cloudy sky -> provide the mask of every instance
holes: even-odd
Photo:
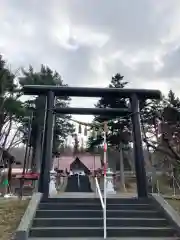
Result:
[[[125,79],[130,82],[130,87],[143,88],[158,88],[166,93],[170,87],[180,96],[180,0],[50,0],[0,0],[0,51],[8,62],[13,68],[22,67],[27,67],[29,63],[38,69],[41,63],[46,64],[61,74],[65,82],[74,86],[107,86],[111,78],[111,76],[118,72],[125,76]],[[94,101],[90,100],[83,101],[76,99],[72,104],[78,106],[91,106]]]

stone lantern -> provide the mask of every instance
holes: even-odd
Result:
[[[106,190],[107,194],[111,193],[109,194],[114,194],[117,192],[114,190],[113,177],[113,173],[110,168],[108,168],[106,174]]]

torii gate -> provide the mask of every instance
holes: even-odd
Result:
[[[45,123],[44,136],[42,154],[41,170],[40,174],[39,185],[39,191],[44,193],[44,197],[48,197],[49,191],[50,169],[52,154],[53,127],[54,121],[54,113],[67,114],[96,115],[110,116],[117,117],[128,115],[130,114],[131,116],[133,128],[134,153],[135,165],[137,184],[137,189],[138,197],[148,197],[146,174],[145,169],[142,142],[140,121],[139,110],[139,100],[144,99],[161,99],[161,93],[159,90],[131,89],[109,88],[97,88],[75,87],[63,87],[47,85],[25,85],[21,90],[27,95],[46,95]],[[130,109],[126,108],[125,109],[111,108],[107,109],[95,108],[59,108],[54,106],[55,96],[88,97],[100,97],[123,98],[129,98],[131,105]]]

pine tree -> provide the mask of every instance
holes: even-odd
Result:
[[[39,169],[40,165],[39,166],[39,161],[41,158],[42,140],[44,125],[45,96],[39,96],[31,100],[26,101],[27,108],[34,108],[34,116],[32,124],[32,129],[31,144],[33,148],[33,161],[32,165],[36,165],[35,168]],[[50,85],[67,86],[62,80],[60,75],[49,68],[42,65],[39,72],[35,72],[33,68],[30,65],[29,71],[23,71],[24,76],[19,79],[20,86],[27,85]],[[61,146],[65,141],[68,136],[73,134],[75,129],[74,128],[70,121],[71,117],[70,115],[65,115],[57,114],[55,118],[54,130],[53,147],[53,154],[57,155]],[[63,97],[56,97],[56,106],[61,107],[68,107],[71,99],[67,96]],[[24,135],[27,136],[27,134]]]
[[[142,128],[144,137],[144,141],[150,151],[158,153],[159,159],[164,168],[170,165],[174,165],[176,168],[180,161],[180,104],[180,100],[175,95],[175,93],[170,90],[167,97],[163,97],[162,101],[158,101],[154,100],[145,102],[141,105],[142,107],[141,112]],[[159,161],[153,164],[159,164]],[[167,161],[168,158],[168,163]]]
[[[93,121],[94,123],[102,125],[101,126],[101,133],[98,128],[98,127],[94,130],[99,133],[98,134],[97,136],[90,136],[88,140],[88,149],[93,149],[98,146],[103,142],[103,138],[102,134],[103,128],[103,123],[104,121],[108,121],[108,129],[107,140],[109,145],[119,149],[119,146],[120,142],[127,144],[129,141],[129,134],[127,130],[130,126],[130,120],[129,116],[125,116],[120,118],[113,119],[112,117],[108,117],[96,116]],[[95,106],[95,107],[100,108],[127,108],[127,100],[123,98],[114,98],[104,97],[99,100]],[[120,75],[122,74],[117,73],[115,76],[113,76],[111,81],[108,87],[111,88],[124,88],[129,83],[125,81],[124,80],[124,76]]]

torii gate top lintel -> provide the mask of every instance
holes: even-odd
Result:
[[[109,88],[101,88],[75,87],[57,86],[49,85],[27,85],[23,86],[22,91],[27,95],[46,95],[50,91],[54,92],[55,96],[61,96],[82,97],[108,97],[112,96],[113,98],[117,97],[126,98],[130,98],[134,93],[138,98],[139,99],[155,99],[160,100],[162,96],[160,91],[158,90],[146,89],[133,89]]]

